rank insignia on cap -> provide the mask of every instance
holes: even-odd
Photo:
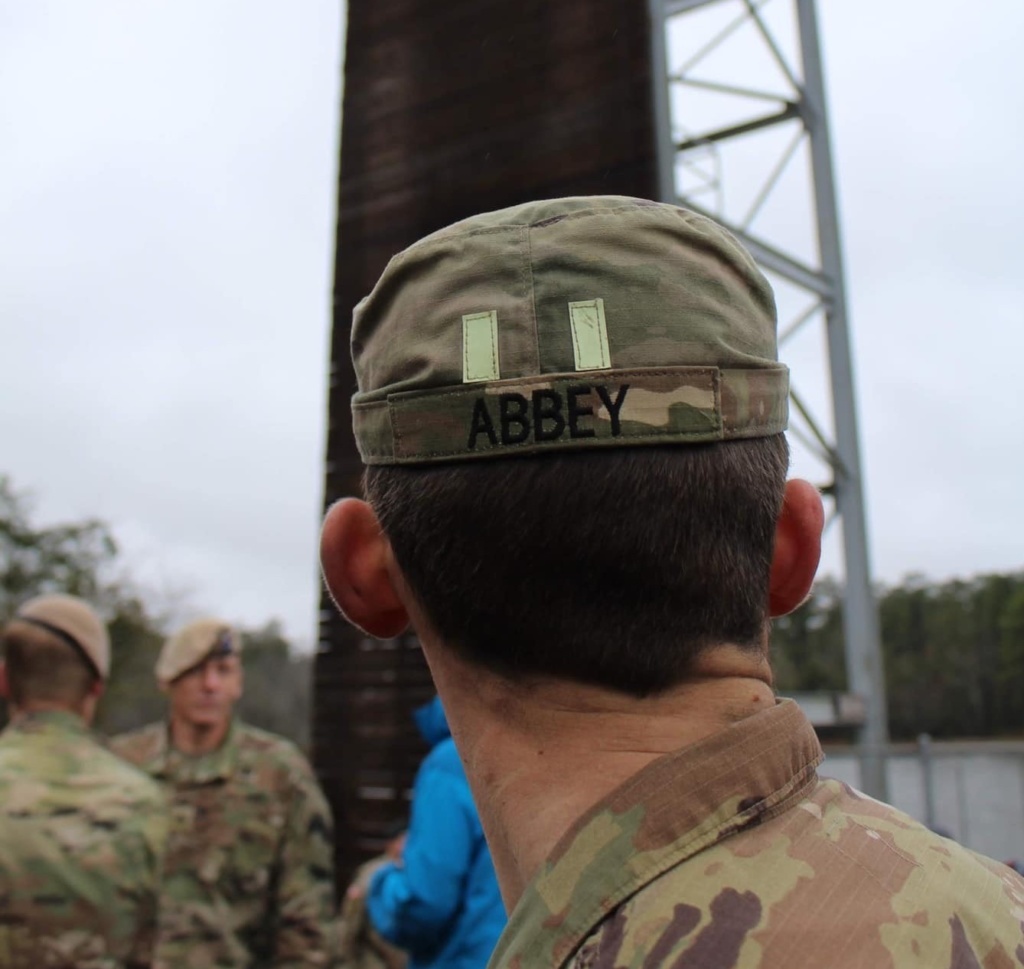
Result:
[[[226,627],[218,631],[215,641],[208,654],[209,657],[221,657],[231,655],[235,652],[234,645],[230,629]]]

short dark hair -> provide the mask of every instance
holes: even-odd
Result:
[[[766,631],[770,566],[788,464],[788,447],[782,434],[768,437],[691,446],[641,447],[495,459],[423,467],[369,466],[364,487],[408,583],[444,641],[468,660],[511,678],[546,675],[595,684],[643,697],[682,683],[700,652],[724,643],[760,650]]]
[[[78,709],[99,677],[83,655],[49,631],[18,621],[16,617],[0,631],[0,646],[3,652],[11,698],[18,707],[30,701],[46,701],[60,703],[71,709]]]

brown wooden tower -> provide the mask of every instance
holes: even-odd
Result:
[[[351,431],[350,399],[355,385],[348,349],[352,308],[371,288],[391,256],[420,237],[460,218],[535,198],[580,194],[620,194],[657,198],[656,155],[651,63],[652,39],[647,5],[639,0],[451,0],[443,4],[421,0],[349,0],[344,83],[325,492],[325,506],[342,496],[359,494],[361,467]],[[326,599],[322,605],[314,693],[314,759],[337,818],[339,879],[345,880],[357,863],[378,850],[389,831],[407,816],[407,791],[424,750],[411,722],[411,709],[432,695],[430,679],[414,638],[378,643],[346,625]]]

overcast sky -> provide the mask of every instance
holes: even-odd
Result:
[[[0,470],[35,495],[40,523],[99,515],[112,524],[132,571],[163,596],[252,625],[279,616],[292,636],[308,645],[314,638],[317,595],[316,538],[320,507],[343,28],[341,7],[333,2],[61,0],[0,0]],[[970,17],[961,5],[921,0],[822,0],[821,20],[845,248],[873,564],[878,578],[893,582],[911,570],[939,577],[1023,568],[1020,359],[1024,359],[1024,188],[1024,101],[1018,38],[1024,35],[1024,7],[1010,0],[991,0]],[[794,380],[822,385],[822,364],[795,350]]]

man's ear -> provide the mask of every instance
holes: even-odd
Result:
[[[370,635],[382,639],[392,638],[401,634],[409,625],[409,615],[395,587],[389,567],[392,551],[373,510],[365,501],[347,497],[335,503],[328,511],[321,530],[320,547],[321,568],[329,591],[340,611],[352,623]]]
[[[11,697],[8,676],[5,662],[0,661],[0,698],[10,701]]]
[[[775,544],[771,569],[769,595],[769,613],[772,617],[781,616],[791,612],[805,601],[810,591],[819,564],[824,515],[821,498],[816,488],[807,481],[795,479],[786,483],[782,507],[776,526]]]

